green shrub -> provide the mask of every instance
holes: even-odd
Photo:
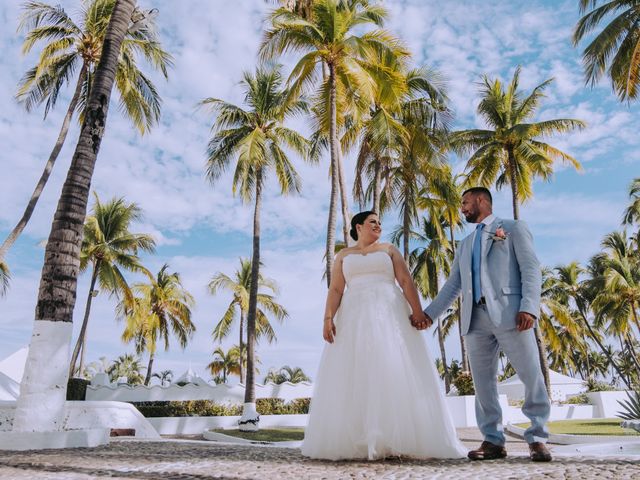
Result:
[[[190,401],[164,401],[142,402],[130,402],[146,417],[174,417],[197,416],[232,416],[241,414],[242,407],[239,405],[221,404],[208,400],[192,400]]]
[[[292,410],[292,414],[308,414],[310,405],[310,398],[299,398],[292,400],[289,404]]]
[[[261,398],[256,400],[256,411],[261,415],[275,415],[288,414],[289,412],[287,407],[283,399],[279,398]]]
[[[516,400],[508,399],[508,405],[521,408],[524,404],[524,399],[518,399]]]
[[[598,381],[593,379],[589,379],[587,382],[587,391],[589,392],[612,391],[616,388],[606,382]]]
[[[560,403],[567,404],[589,404],[589,398],[586,393],[581,393],[583,394],[572,396]]]
[[[193,400],[189,401],[163,401],[141,402],[130,402],[146,417],[175,417],[198,416],[239,416],[242,412],[242,405],[216,403],[210,400]],[[303,414],[308,413],[310,398],[299,398],[286,403],[280,398],[266,398],[256,400],[256,410],[262,415]]]
[[[457,377],[453,381],[453,383],[456,388],[458,395],[475,395],[475,391],[472,377],[470,372],[463,371],[459,373]]]

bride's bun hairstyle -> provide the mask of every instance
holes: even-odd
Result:
[[[358,241],[358,235],[356,225],[362,225],[370,215],[377,215],[377,213],[373,211],[364,211],[360,212],[353,216],[350,223],[351,223],[350,235],[353,240]]]

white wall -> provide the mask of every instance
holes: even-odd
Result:
[[[587,393],[590,402],[594,407],[594,418],[613,418],[622,410],[622,406],[617,401],[629,399],[625,391],[604,391],[602,392],[591,392]]]
[[[158,434],[152,425],[134,406],[128,403],[96,401],[67,401],[65,404],[63,426],[63,430],[85,430],[105,428],[131,428],[135,429],[135,436],[143,438],[159,438]],[[0,431],[11,431],[16,405],[16,401],[12,402],[0,402]]]
[[[147,419],[160,435],[190,434],[201,434],[206,430],[223,428],[228,429],[237,428],[240,416],[219,416],[215,417],[156,417]],[[307,423],[307,415],[302,414],[298,415],[260,415],[260,428],[287,427],[305,427]]]
[[[184,386],[172,385],[167,387],[138,385],[134,386],[124,385],[88,385],[86,395],[86,400],[105,400],[127,402],[162,401],[201,400],[210,400],[220,403],[242,404],[244,400],[244,387],[241,383],[231,386],[223,384],[217,385],[200,385],[188,384]],[[256,398],[281,398],[288,401],[298,398],[304,398],[311,397],[313,393],[313,384],[304,382],[294,384],[286,382],[278,385],[271,383],[255,386]]]

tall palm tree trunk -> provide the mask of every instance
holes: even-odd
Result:
[[[376,154],[374,161],[374,177],[373,200],[373,211],[380,215],[381,194],[382,188],[382,172],[379,160]]]
[[[547,358],[547,353],[545,344],[539,327],[534,325],[534,333],[538,351],[539,361],[548,395],[551,397],[550,375],[548,363]]]
[[[349,232],[350,228],[350,215],[348,207],[347,188],[344,170],[343,157],[340,148],[338,151],[338,166],[340,194],[343,223],[343,234],[344,246],[348,245]]]
[[[333,267],[335,250],[335,238],[336,218],[338,187],[338,149],[337,126],[337,104],[336,89],[335,66],[331,63],[328,64],[329,74],[330,96],[330,130],[329,134],[330,148],[330,158],[331,190],[327,231],[326,252],[326,270],[327,286],[329,286],[331,281],[331,272]]]
[[[543,376],[548,395],[551,397],[551,393],[550,376],[546,348],[543,338],[538,325],[534,325],[534,333],[538,351],[539,361]],[[519,207],[518,198],[517,179],[516,177],[517,173],[514,153],[511,147],[508,151],[509,172],[512,195],[512,200],[513,216],[514,220],[519,220]]]
[[[155,353],[154,352],[150,352],[146,375],[144,383],[145,386],[148,386],[151,380],[152,376],[152,369],[155,357]]]
[[[82,375],[86,334],[86,333],[95,286],[98,276],[100,265],[100,259],[94,265],[91,278],[90,287],[87,297],[85,311],[83,321],[76,344],[73,351],[69,368],[69,377],[73,377],[76,371],[75,367],[77,362],[80,350],[82,349],[82,355],[80,365],[77,370],[80,376]]]
[[[104,132],[120,48],[127,31],[135,5],[135,0],[119,0],[114,7],[105,36],[101,58],[97,68],[79,139],[56,210],[46,248],[35,314],[34,328],[14,418],[13,431],[25,432],[59,430],[63,427],[68,367],[68,350],[71,339],[73,311],[75,304],[80,261],[80,252],[89,193],[96,160]]]
[[[510,147],[508,150],[508,156],[509,174],[512,193],[512,202],[513,216],[514,220],[519,220],[519,206],[518,199],[517,178],[517,174],[515,156],[513,151]]]
[[[639,333],[640,335],[640,322],[638,318],[636,307],[636,302],[631,300],[630,305],[633,319],[634,319],[635,326],[637,327]]]
[[[410,215],[409,206],[405,203],[403,211],[403,256],[406,263],[408,264],[409,256],[409,240],[411,224],[411,219]]]
[[[256,330],[257,300],[259,281],[260,249],[260,213],[262,198],[262,171],[259,167],[256,176],[256,186],[253,231],[253,247],[251,265],[251,281],[249,295],[249,303],[247,321],[247,366],[245,390],[243,414],[239,422],[239,430],[257,431],[258,427],[259,417],[255,409],[255,346]]]
[[[450,393],[450,385],[451,381],[447,359],[446,354],[443,331],[442,332],[443,324],[440,316],[437,321],[438,324],[438,340],[442,362],[444,374],[445,388],[446,393]],[[435,292],[439,291],[439,283],[437,277],[435,280]]]
[[[30,219],[37,203],[48,180],[54,165],[66,139],[72,118],[77,106],[85,79],[87,74],[87,66],[85,61],[82,66],[74,93],[64,118],[63,123],[55,144],[45,165],[45,167],[40,177],[20,220],[9,234],[0,247],[0,262],[4,259],[8,251],[15,242],[26,226]]]
[[[631,389],[630,383],[622,372],[620,368],[615,361],[609,350],[602,343],[596,335],[587,318],[585,314],[579,308],[580,317],[588,330],[591,338],[598,346],[603,353],[607,358],[611,366],[618,374],[627,387]]]
[[[625,336],[625,341],[629,355],[632,361],[635,365],[638,372],[640,372],[640,363],[638,360],[638,356],[633,345],[633,336],[628,331]]]
[[[245,319],[244,312],[241,311],[240,315],[239,334],[239,356],[240,354],[239,363],[239,371],[240,383],[245,384],[245,379],[243,365],[244,333],[244,329]],[[226,382],[226,376],[225,378],[225,384]]]
[[[458,330],[461,350],[462,363],[462,367],[463,371],[468,372],[469,370],[469,366],[464,338],[462,334],[461,313],[461,300],[459,295],[457,301]],[[454,234],[453,219],[451,214],[449,214],[449,229],[451,246],[454,257],[456,253],[456,247]]]

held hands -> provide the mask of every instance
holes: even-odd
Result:
[[[412,326],[419,330],[423,330],[429,328],[433,322],[431,318],[422,311],[417,312],[413,313],[409,316]]]
[[[325,319],[323,329],[323,339],[329,343],[333,343],[335,338],[336,332],[336,328],[334,323],[332,319]]]
[[[518,331],[524,331],[532,328],[535,322],[535,317],[527,312],[519,312],[516,317],[516,326]]]

